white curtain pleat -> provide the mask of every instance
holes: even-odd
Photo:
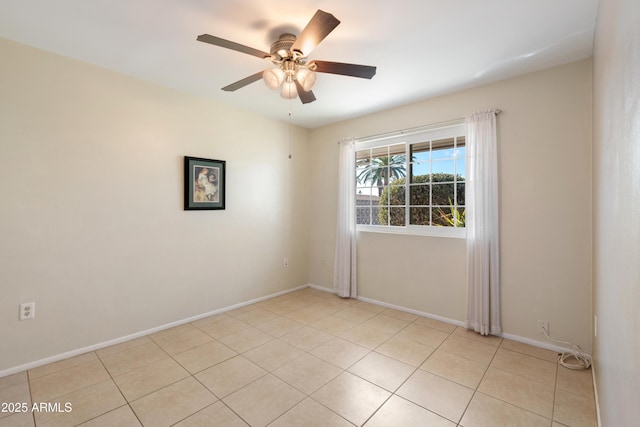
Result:
[[[466,327],[484,335],[496,335],[501,333],[500,313],[499,248],[499,209],[496,115],[496,111],[483,111],[466,116],[467,132],[467,143],[466,182],[465,187],[466,199],[467,263],[468,290]]]
[[[336,248],[335,252],[333,285],[334,289],[339,296],[345,298],[356,298],[357,294],[356,283],[356,226],[355,203],[356,186],[355,177],[355,143],[353,139],[340,141],[339,160],[338,201],[336,235]]]

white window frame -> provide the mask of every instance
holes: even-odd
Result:
[[[398,132],[384,136],[356,139],[355,151],[382,147],[399,144],[404,144],[407,167],[410,161],[409,156],[409,148],[411,144],[431,140],[435,140],[466,135],[466,125],[463,119],[443,125],[423,128],[408,132]],[[466,227],[448,227],[428,225],[414,225],[408,223],[404,226],[374,225],[356,224],[356,232],[369,232],[395,234],[417,235],[456,238],[466,238]],[[409,177],[407,177],[405,195],[406,199],[405,208],[409,212]]]

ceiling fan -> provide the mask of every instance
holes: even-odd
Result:
[[[377,67],[345,63],[315,60],[308,61],[308,56],[315,47],[332,31],[339,25],[340,21],[331,14],[318,9],[314,15],[298,37],[292,34],[283,34],[271,45],[269,53],[227,40],[207,34],[203,34],[197,37],[198,41],[204,42],[261,58],[270,60],[276,67],[261,71],[222,88],[226,91],[234,91],[252,83],[262,78],[268,87],[275,90],[281,87],[281,97],[288,99],[292,99],[299,96],[302,103],[306,104],[317,100],[311,89],[316,80],[316,72],[342,75],[370,79],[375,75]]]

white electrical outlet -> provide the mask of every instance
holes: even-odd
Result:
[[[283,267],[287,268],[289,264],[288,258],[284,258],[283,263]]]
[[[545,335],[545,330],[547,335],[549,334],[549,322],[547,321],[538,320],[538,333],[541,335]]]
[[[27,303],[23,303],[19,305],[19,320],[24,320],[31,319],[35,317],[35,302],[31,302]]]

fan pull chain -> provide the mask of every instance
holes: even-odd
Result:
[[[291,159],[292,159],[292,149],[291,130],[291,118],[292,114],[291,107],[291,101],[289,101],[289,109],[288,113],[289,119],[289,130],[288,128],[289,136],[288,134],[289,140],[289,153],[288,158]]]

